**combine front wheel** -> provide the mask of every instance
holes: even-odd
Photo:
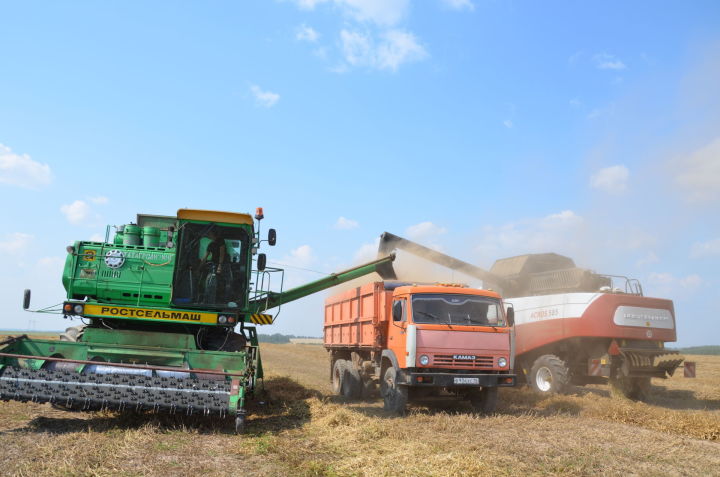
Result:
[[[543,355],[536,359],[531,369],[528,380],[531,387],[537,391],[543,393],[561,393],[565,391],[569,380],[569,371],[565,362],[555,355]]]
[[[246,417],[244,414],[240,414],[236,416],[235,421],[235,430],[236,434],[243,434],[245,429],[245,425]]]

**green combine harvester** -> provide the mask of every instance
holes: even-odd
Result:
[[[255,214],[257,226],[249,214],[183,209],[175,216],[138,215],[136,223],[117,227],[111,240],[109,226],[104,242],[78,241],[69,247],[62,280],[68,295],[60,310],[38,310],[81,319],[84,325],[69,328],[56,340],[32,339],[24,335],[7,339],[0,343],[0,399],[51,403],[62,408],[80,410],[131,410],[235,417],[236,432],[244,430],[246,399],[258,390],[263,373],[255,325],[272,324],[276,316],[265,313],[280,305],[376,271],[387,273],[395,256],[390,256],[283,292],[283,269],[266,267],[266,255],[257,253],[262,241],[275,246],[277,232],[270,228],[266,239],[260,239],[261,207]],[[30,309],[30,290],[25,290],[24,309]]]

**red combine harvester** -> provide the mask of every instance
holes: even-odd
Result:
[[[651,378],[664,378],[671,376],[684,359],[677,351],[665,349],[665,343],[676,341],[674,306],[671,300],[645,297],[638,281],[624,277],[598,274],[586,269],[576,267],[572,259],[554,253],[530,254],[497,260],[488,271],[387,232],[381,236],[379,252],[383,254],[394,249],[403,250],[438,264],[482,280],[485,285],[500,291],[506,303],[512,305],[515,311],[515,361],[513,369],[517,371],[519,381],[523,380],[539,392],[564,392],[569,384],[579,385],[610,382],[614,388],[629,398],[644,399],[649,391]],[[398,278],[393,276],[382,276],[386,279]]]

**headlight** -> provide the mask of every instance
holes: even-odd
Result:
[[[498,360],[498,366],[501,367],[501,368],[506,366],[507,365],[507,361],[504,357],[500,357]]]
[[[83,305],[78,304],[76,305],[75,305],[73,309],[74,313],[79,315],[83,313],[84,309]]]
[[[422,366],[425,366],[429,364],[429,357],[426,355],[421,355],[419,361]]]
[[[227,317],[224,315],[220,315],[218,318],[218,323],[223,324],[225,324],[227,321]]]

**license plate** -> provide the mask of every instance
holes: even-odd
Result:
[[[454,384],[463,384],[478,385],[479,383],[479,378],[477,377],[455,377],[454,380]]]

